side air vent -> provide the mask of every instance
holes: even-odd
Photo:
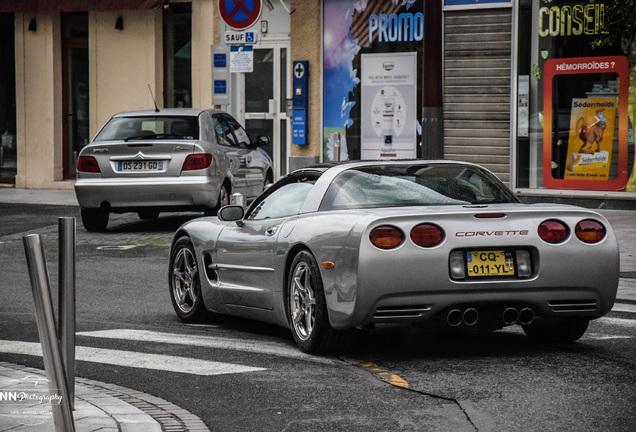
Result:
[[[595,311],[597,308],[597,302],[594,300],[560,300],[556,301],[551,301],[547,304],[556,312],[563,312],[586,311]]]
[[[424,313],[430,311],[430,307],[427,305],[423,305],[419,306],[395,306],[381,307],[377,309],[374,315],[374,319],[387,319],[410,318],[417,318],[423,316]]]
[[[212,258],[209,253],[204,253],[203,255],[205,270],[208,279],[213,282],[217,280],[218,276],[212,264]]]

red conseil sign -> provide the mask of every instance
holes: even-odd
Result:
[[[250,27],[259,19],[262,9],[262,0],[219,0],[218,6],[220,15],[223,21],[230,27],[237,30],[244,30]]]

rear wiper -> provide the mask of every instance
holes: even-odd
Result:
[[[130,140],[149,139],[154,139],[156,138],[155,135],[137,135],[133,136],[130,136],[123,139],[124,142],[126,142]]]

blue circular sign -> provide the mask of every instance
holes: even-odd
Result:
[[[259,19],[262,9],[262,4],[261,0],[219,0],[219,10],[222,20],[230,27],[237,30],[243,30],[248,28],[254,24]]]

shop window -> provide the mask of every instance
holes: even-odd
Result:
[[[192,107],[192,69],[191,65],[192,49],[192,10],[191,3],[171,3],[168,8],[164,9],[164,90],[164,106],[168,108],[177,107]]]
[[[595,49],[592,44],[606,33],[605,20],[607,9],[613,5],[612,0],[591,2],[584,0],[575,1],[555,0],[548,4],[537,0],[520,0],[518,14],[519,43],[518,50],[516,153],[516,188],[615,191],[628,190],[634,163],[634,136],[628,113],[629,97],[629,67],[627,58],[618,44]]]
[[[8,14],[0,14],[0,56],[3,60],[0,64],[0,134],[1,138],[0,145],[0,183],[14,183],[17,169],[16,132],[16,107],[15,84],[15,62],[14,15]]]

